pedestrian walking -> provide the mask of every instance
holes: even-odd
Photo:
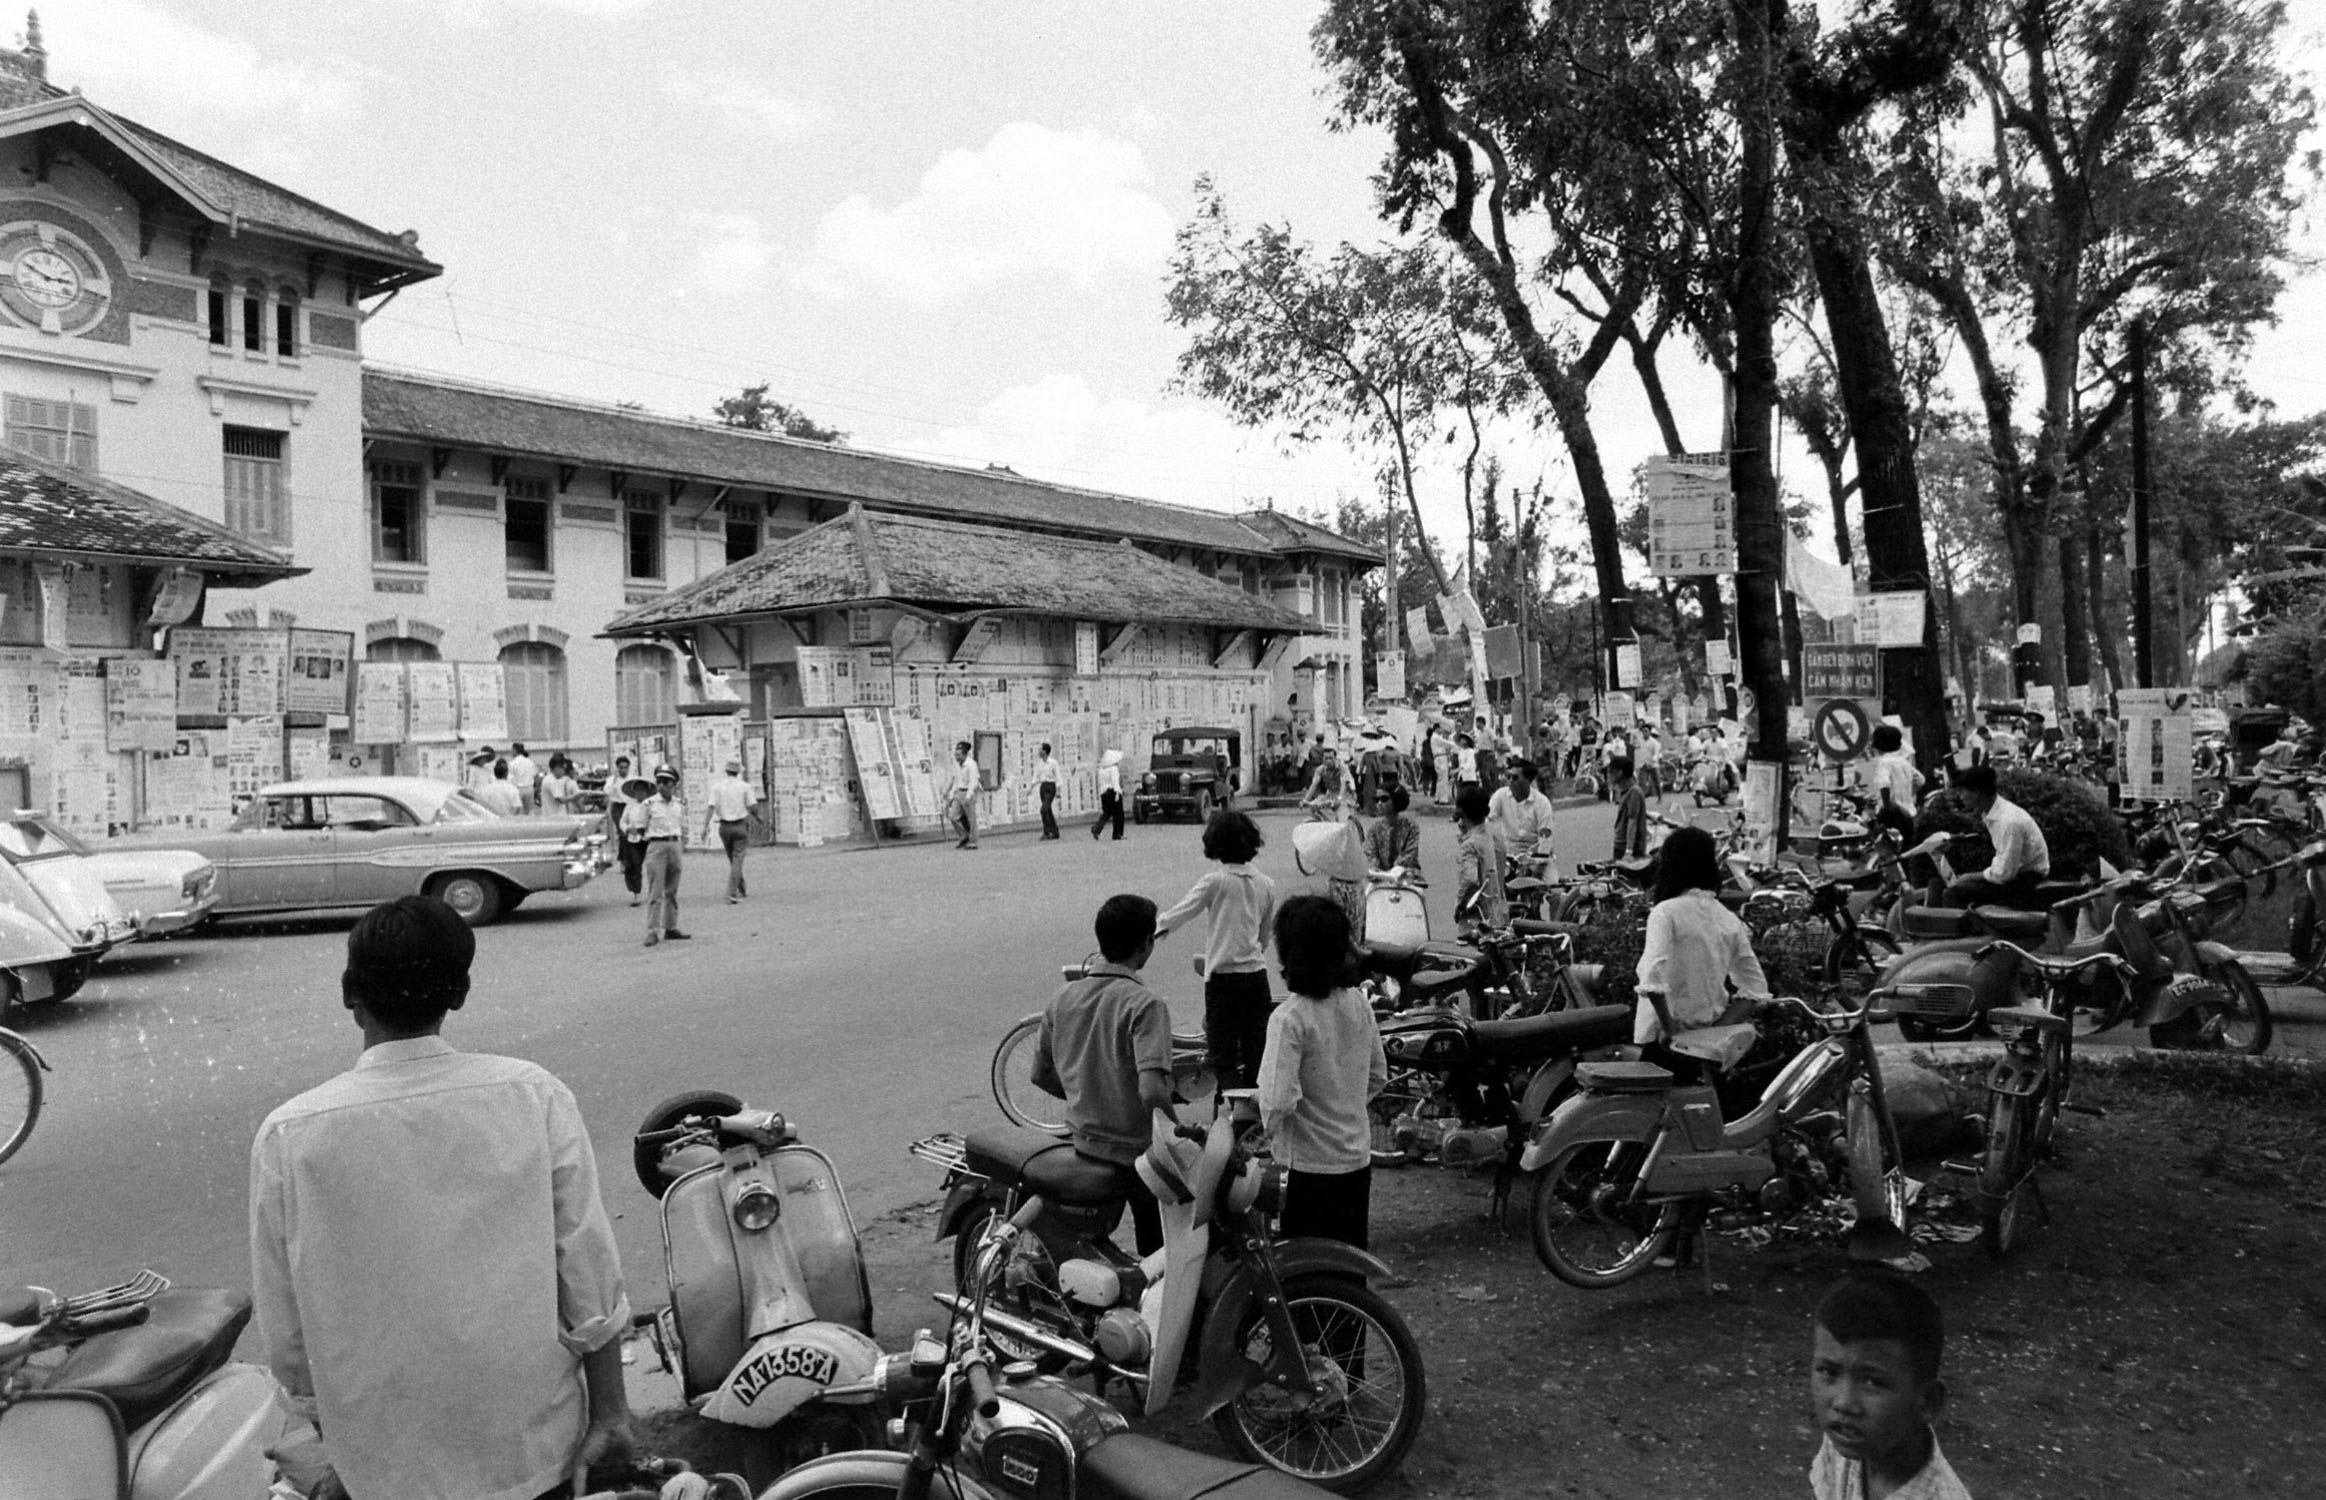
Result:
[[[1434,801],[1439,789],[1438,754],[1435,725],[1424,727],[1417,758],[1417,768],[1421,790]]]
[[[958,827],[960,834],[956,847],[960,849],[977,848],[976,801],[981,789],[979,773],[971,755],[972,742],[960,741],[955,744],[956,761],[948,786],[945,814],[948,827]]]
[[[1041,743],[1036,773],[1040,802],[1040,813],[1043,829],[1042,840],[1055,840],[1061,837],[1054,806],[1058,791],[1060,768],[1049,742]]]
[[[1204,875],[1180,902],[1157,917],[1157,941],[1200,914],[1208,917],[1202,966],[1205,1002],[1204,1022],[1208,1060],[1221,1088],[1252,1087],[1258,1079],[1273,1001],[1266,971],[1266,943],[1277,901],[1274,881],[1250,865],[1265,840],[1249,816],[1233,808],[1215,811],[1202,835],[1203,853],[1220,867]]]
[[[625,826],[636,831],[644,846],[643,863],[647,925],[646,946],[655,946],[664,939],[683,940],[692,936],[677,928],[678,894],[682,863],[681,842],[687,825],[685,805],[679,796],[679,774],[666,764],[655,769],[652,795],[632,804],[625,814]]]
[[[723,777],[710,788],[703,840],[709,843],[714,833],[728,860],[727,902],[732,905],[746,898],[745,859],[748,842],[748,817],[751,806],[759,799],[756,792],[742,777],[743,764],[739,758],[726,761]]]
[[[507,762],[509,770],[508,778],[519,795],[521,812],[530,812],[536,809],[539,775],[537,764],[529,755],[523,742],[513,742]]]
[[[1098,775],[1100,811],[1091,828],[1091,836],[1096,841],[1101,831],[1111,820],[1113,840],[1120,841],[1124,836],[1124,816],[1120,765],[1123,758],[1120,749],[1109,749],[1103,754]]]
[[[631,774],[631,762],[629,756],[616,756],[612,773],[606,778],[606,814],[609,837],[615,847],[632,908],[641,904],[644,854],[643,833],[634,833],[625,815],[630,807],[652,795],[652,781]]]

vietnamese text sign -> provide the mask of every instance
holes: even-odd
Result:
[[[460,736],[463,740],[487,743],[508,737],[504,669],[500,663],[456,663],[456,673]]]
[[[1728,677],[1733,669],[1730,648],[1726,639],[1708,640],[1705,644],[1706,666],[1707,675],[1716,679]]]
[[[273,716],[282,713],[288,637],[281,630],[178,627],[169,634],[169,656],[177,675],[177,713],[187,716]]]
[[[1779,832],[1778,811],[1784,767],[1782,762],[1748,760],[1742,795],[1742,823],[1739,850],[1757,863],[1771,863],[1775,857]]]
[[[689,808],[682,833],[685,847],[698,849],[720,847],[716,836],[706,838],[710,787],[723,777],[726,763],[742,759],[740,714],[689,714],[680,720],[680,752],[681,794]]]
[[[347,714],[349,710],[350,670],[353,653],[352,633],[293,628],[288,632],[287,711],[297,713]]]
[[[1521,675],[1522,667],[1521,643],[1518,628],[1514,625],[1493,626],[1483,631],[1488,676],[1495,678],[1513,678]]]
[[[1093,621],[1077,621],[1074,626],[1075,644],[1075,674],[1090,677],[1098,675],[1100,668],[1099,624]]]
[[[154,627],[174,627],[191,618],[201,598],[204,577],[198,572],[187,568],[172,568],[163,573],[157,585],[148,616],[148,625]]]
[[[2193,752],[2191,697],[2187,689],[2126,689],[2118,693],[2121,797],[2124,801],[2184,800],[2192,796]]]
[[[1884,648],[1911,648],[1921,646],[1925,635],[1927,596],[1922,590],[1866,593],[1857,597],[1856,628],[1858,642]]]
[[[1878,699],[1880,695],[1879,647],[1871,645],[1841,645],[1822,644],[1803,646],[1801,699],[1805,702],[1840,698],[1857,699]]]
[[[357,745],[393,745],[405,741],[407,708],[405,666],[398,662],[364,662],[354,666],[354,699],[350,739]]]
[[[408,719],[407,739],[414,743],[441,743],[456,740],[459,734],[459,697],[454,663],[439,662],[411,662],[406,664]]]
[[[174,748],[176,733],[176,682],[172,663],[165,659],[122,656],[104,658],[105,739],[108,750],[168,752]]]
[[[1636,642],[1619,643],[1615,649],[1614,671],[1616,687],[1627,688],[1638,686],[1642,671],[1641,648]]]
[[[874,706],[843,710],[849,743],[856,765],[857,779],[869,817],[878,820],[898,819],[904,815],[901,790],[889,750],[889,738],[882,711]]]
[[[1647,504],[1650,573],[1654,576],[1693,576],[1736,572],[1734,505],[1726,453],[1654,456],[1643,465]]]
[[[1376,655],[1376,692],[1382,699],[1402,699],[1407,695],[1406,672],[1406,653],[1402,651],[1382,651]]]
[[[1610,730],[1633,728],[1635,720],[1635,702],[1630,692],[1614,691],[1604,695],[1602,702],[1602,716],[1605,727]]]
[[[1405,622],[1408,645],[1418,651],[1426,649],[1433,635],[1429,627],[1427,606],[1415,606],[1405,612]]]

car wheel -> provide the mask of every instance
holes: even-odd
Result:
[[[1148,810],[1144,804],[1134,804],[1133,813],[1133,822],[1143,826],[1148,820]]]
[[[1214,797],[1209,789],[1199,792],[1195,802],[1195,817],[1199,823],[1208,825],[1214,809]]]
[[[436,877],[427,887],[427,894],[445,902],[471,927],[487,926],[499,916],[503,904],[499,882],[490,876],[465,872]]]

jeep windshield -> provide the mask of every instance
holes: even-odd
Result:
[[[1166,756],[1186,757],[1218,754],[1225,755],[1227,751],[1226,741],[1216,736],[1197,739],[1159,738],[1154,743],[1153,754],[1159,757]]]

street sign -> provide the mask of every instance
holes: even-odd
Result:
[[[1874,645],[1818,645],[1805,645],[1802,654],[1802,680],[1800,697],[1806,704],[1836,698],[1880,699],[1880,648]]]
[[[1912,648],[1921,646],[1925,635],[1927,595],[1922,589],[1904,591],[1867,593],[1856,597],[1856,634],[1858,641],[1884,648]]]
[[[1647,501],[1650,571],[1652,576],[1695,576],[1736,572],[1734,504],[1726,453],[1660,455],[1649,458],[1643,466]]]
[[[1642,668],[1640,646],[1636,643],[1621,643],[1616,646],[1614,668],[1615,682],[1611,685],[1621,688],[1630,688],[1638,686]]]
[[[1871,718],[1863,702],[1853,698],[1826,699],[1818,705],[1814,718],[1811,739],[1817,750],[1828,758],[1838,762],[1854,760],[1865,751],[1871,730]]]

